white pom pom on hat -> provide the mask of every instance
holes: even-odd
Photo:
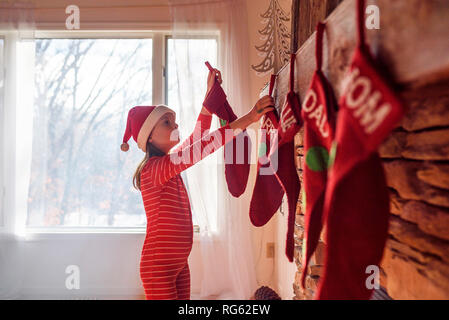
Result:
[[[125,142],[126,143],[122,143],[121,146],[121,150],[125,152],[127,152],[129,149],[129,144]]]

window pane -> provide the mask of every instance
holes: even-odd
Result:
[[[124,227],[145,226],[146,220],[140,193],[132,187],[132,176],[138,164],[143,159],[143,153],[131,143],[129,152],[125,153],[120,150],[129,109],[136,105],[152,105],[152,39],[38,39],[36,43],[35,82],[35,104],[33,128],[33,149],[31,178],[29,192],[27,226],[119,226]]]
[[[200,109],[203,101],[207,86],[206,79],[207,81],[208,70],[204,63],[208,60],[213,67],[217,67],[217,39],[168,39],[167,58],[168,56],[167,67],[168,74],[167,81],[167,104],[177,112],[182,112],[186,110],[193,110]]]
[[[209,61],[213,67],[217,67],[217,40],[214,38],[206,38],[184,39],[177,38],[175,39],[168,39],[167,46],[167,103],[177,114],[177,120],[181,137],[181,141],[191,133],[194,127],[196,119],[202,107],[202,103],[206,92],[208,70],[205,65],[205,61]],[[212,213],[217,211],[216,207],[217,203],[216,194],[211,194],[203,200],[204,210],[210,214],[208,217],[211,225],[216,226],[216,220]],[[212,189],[216,189],[217,181],[217,172],[216,167],[202,168],[207,171],[207,182]],[[190,186],[194,183],[189,183],[188,176],[183,171],[182,175],[187,189],[190,196],[192,191],[198,189]],[[194,206],[192,206],[192,216],[194,224],[200,224]],[[203,165],[206,160],[213,161],[214,156],[212,155],[202,161]],[[215,129],[214,122],[210,130]],[[200,177],[197,183],[201,183]]]

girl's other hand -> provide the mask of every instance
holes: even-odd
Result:
[[[248,114],[253,122],[255,122],[259,120],[265,113],[275,110],[274,106],[275,104],[274,100],[271,96],[267,95],[258,100],[255,105],[252,109]]]

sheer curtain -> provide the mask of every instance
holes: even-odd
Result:
[[[200,228],[200,242],[202,261],[201,290],[198,299],[212,298],[221,299],[249,299],[256,288],[256,271],[253,257],[250,222],[248,217],[251,186],[250,181],[245,192],[240,198],[233,198],[228,191],[224,173],[223,148],[185,172],[185,179],[191,200],[191,205]],[[248,31],[245,1],[233,0],[212,1],[208,0],[169,0],[173,26],[173,38],[196,37],[206,34],[218,34],[218,57],[216,67],[222,72],[223,86],[229,102],[237,116],[241,116],[250,110],[249,89]],[[190,131],[201,108],[201,101],[188,102],[191,97],[188,93],[193,91],[196,86],[203,86],[205,94],[207,71],[203,60],[194,70],[183,72],[187,77],[178,83],[179,96],[183,97],[183,104],[178,117],[180,128],[187,127]],[[194,59],[184,47],[175,45],[173,50],[177,61],[184,59]],[[198,83],[194,78],[199,72],[203,72],[202,83]],[[215,115],[211,131],[219,126]],[[253,140],[253,159],[256,144]]]
[[[4,2],[0,4],[0,35],[4,40],[3,56],[1,68],[5,68],[6,73],[0,72],[0,88],[1,136],[1,171],[2,191],[1,209],[3,216],[0,235],[0,299],[13,299],[19,297],[23,279],[23,261],[25,246],[23,239],[23,229],[27,208],[27,187],[30,174],[30,154],[32,118],[32,96],[28,93],[34,80],[34,75],[31,67],[35,62],[29,59],[34,49],[34,15],[33,4],[29,2],[12,3]]]

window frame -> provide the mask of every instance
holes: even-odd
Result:
[[[134,39],[152,39],[152,44],[153,48],[152,55],[152,90],[153,104],[166,104],[168,99],[166,70],[168,57],[167,52],[168,39],[173,37],[171,30],[123,30],[123,31],[111,30],[36,30],[34,34],[34,39],[123,39],[127,38]],[[112,234],[127,234],[131,233],[140,234],[146,234],[146,226],[136,227],[97,227],[93,226],[67,227],[63,226],[47,227],[29,227],[24,225],[25,235],[33,236],[39,234],[82,234],[80,233],[99,234],[105,233]],[[220,38],[218,30],[213,30],[209,31],[201,31],[194,34],[187,33],[175,38],[183,38],[187,39],[198,38],[216,39],[217,43],[217,58],[220,62]],[[5,209],[6,197],[6,184],[2,182],[0,192],[0,231],[7,230],[6,221],[13,220],[7,217],[7,210]],[[5,58],[5,48],[10,45],[5,33],[0,30],[0,39],[3,39],[3,57]],[[4,103],[4,109],[0,115],[0,121],[3,125],[7,120],[5,116],[7,107]],[[4,181],[3,177],[5,160],[2,155],[0,162],[2,170],[0,177]],[[200,230],[199,225],[194,225],[195,242]],[[4,155],[4,142],[2,138],[0,145],[0,149]],[[17,215],[16,209],[9,213],[12,215]],[[4,66],[5,82],[7,81],[6,74],[6,66]],[[2,101],[6,102],[5,95],[4,93]]]

